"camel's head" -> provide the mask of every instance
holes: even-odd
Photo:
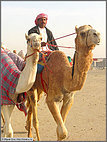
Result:
[[[78,28],[76,26],[75,28],[77,35],[75,40],[76,46],[76,50],[83,52],[84,51],[85,53],[86,50],[89,51],[93,49],[94,49],[95,46],[99,44],[100,40],[100,33],[98,33],[95,29],[91,28],[93,27],[89,25],[85,25]]]
[[[33,33],[27,36],[25,33],[25,37],[27,41],[28,46],[32,49],[35,50],[36,49],[40,50],[41,44],[42,36],[37,34],[38,33]]]

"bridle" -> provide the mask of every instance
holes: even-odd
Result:
[[[90,29],[87,31],[86,41],[86,45],[89,49],[89,47],[87,43],[89,33]]]
[[[72,77],[73,79],[74,71],[75,59],[76,52],[78,55],[78,51],[75,50],[73,63],[72,70]],[[89,47],[87,43],[87,41],[90,29],[87,31],[86,40],[86,45],[89,49]]]
[[[39,49],[33,49],[34,51],[32,54],[28,55],[26,55],[24,61],[26,61],[26,57],[27,58],[33,55],[37,52],[41,52],[40,51]],[[31,42],[31,48],[33,48],[32,41]],[[29,41],[30,42],[29,38],[27,41],[27,45]]]

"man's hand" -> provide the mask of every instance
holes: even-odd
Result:
[[[41,47],[46,46],[46,43],[45,42],[41,42]]]

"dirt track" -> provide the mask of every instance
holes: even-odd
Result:
[[[68,132],[68,137],[64,140],[67,141],[105,141],[106,139],[106,72],[107,71],[103,70],[93,69],[95,70],[90,70],[88,73],[87,79],[83,89],[75,94],[74,103],[69,113],[66,121],[66,125]],[[55,141],[57,140],[56,133],[56,124],[50,112],[49,111],[47,106],[45,102],[45,96],[44,96],[39,103],[38,109],[39,129],[40,133],[41,141]],[[14,137],[27,137],[27,132],[25,128],[25,123],[26,119],[23,112],[20,112],[16,107],[12,115],[12,124],[14,132]],[[33,134],[35,139],[36,139],[36,137],[34,129],[33,130]],[[1,124],[2,126],[2,122],[1,120]],[[3,135],[1,132],[1,136]]]

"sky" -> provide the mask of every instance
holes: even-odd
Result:
[[[12,51],[15,49],[18,53],[20,50],[24,50],[26,52],[27,45],[25,37],[25,33],[28,34],[28,30],[35,26],[34,22],[37,15],[41,13],[46,13],[48,16],[47,28],[49,28],[52,32],[54,36],[54,38],[59,38],[59,37],[74,33],[75,31],[75,27],[77,24],[77,27],[84,25],[90,25],[98,31],[101,35],[101,40],[100,45],[97,45],[93,52],[93,57],[96,58],[105,58],[106,56],[106,1],[1,1],[1,42],[5,45],[4,46]],[[57,44],[60,46],[71,47],[75,47],[75,36],[77,35],[73,35],[62,39],[56,40]],[[68,55],[72,57],[73,57],[75,49],[73,48],[61,48],[59,47],[59,50],[63,51],[68,57]]]

